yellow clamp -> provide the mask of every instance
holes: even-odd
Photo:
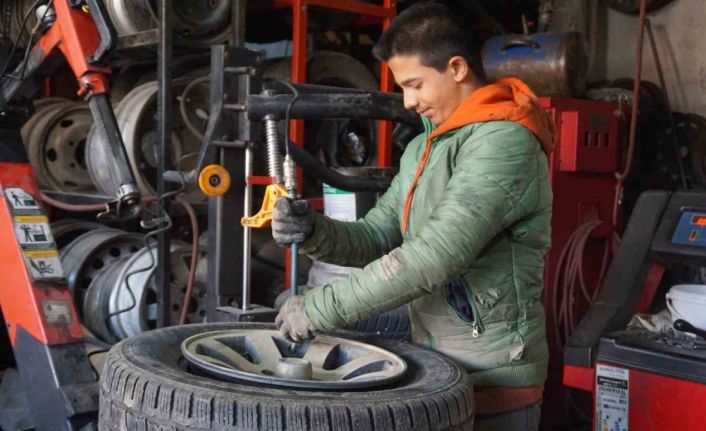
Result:
[[[211,164],[204,167],[199,174],[198,179],[198,186],[203,193],[209,196],[223,196],[228,190],[231,183],[231,178],[226,169],[219,165],[215,164]]]
[[[278,197],[288,197],[288,193],[285,187],[280,184],[267,185],[261,209],[255,216],[241,218],[241,225],[246,227],[255,228],[261,228],[270,226],[275,203]]]

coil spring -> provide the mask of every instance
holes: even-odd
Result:
[[[277,128],[277,121],[270,119],[265,119],[265,126],[267,149],[267,160],[269,175],[274,178],[277,183],[281,183],[283,176],[283,167],[282,158],[279,149],[279,138]]]

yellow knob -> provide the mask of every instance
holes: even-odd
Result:
[[[201,191],[208,196],[223,196],[228,190],[231,183],[231,179],[229,174],[226,169],[219,165],[215,164],[211,164],[204,167],[201,171],[198,178],[198,184]]]

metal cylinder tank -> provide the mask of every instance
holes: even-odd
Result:
[[[491,38],[484,44],[482,54],[483,67],[488,80],[493,81],[508,77],[518,78],[527,83],[538,96],[553,97],[577,97],[582,95],[585,90],[589,63],[586,42],[582,33],[575,32],[540,33],[529,35],[502,35]]]

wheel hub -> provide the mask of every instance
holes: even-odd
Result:
[[[228,380],[241,380],[285,387],[320,389],[349,389],[373,387],[389,383],[403,376],[407,368],[406,362],[398,356],[382,348],[357,341],[325,335],[319,335],[311,340],[295,343],[283,337],[276,330],[258,329],[238,329],[203,333],[187,338],[181,345],[182,354],[189,364],[213,377]]]

